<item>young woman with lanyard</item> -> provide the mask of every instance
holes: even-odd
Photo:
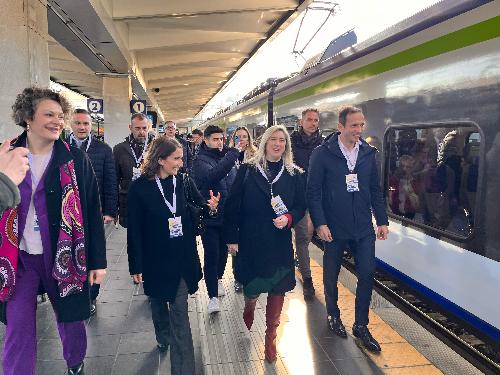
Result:
[[[252,326],[257,298],[262,293],[268,293],[266,312],[265,356],[267,361],[272,362],[276,361],[276,332],[279,325],[285,292],[292,290],[295,286],[294,265],[291,226],[303,217],[306,209],[305,188],[301,169],[293,164],[289,135],[284,126],[275,125],[265,131],[255,157],[240,167],[226,203],[224,218],[224,231],[229,252],[234,255],[235,271],[238,280],[243,284],[245,299],[243,318],[248,329]]]
[[[202,275],[199,257],[197,252],[195,226],[187,206],[187,199],[204,208],[205,214],[215,214],[220,196],[210,195],[208,202],[204,201],[191,178],[179,171],[183,164],[183,148],[177,140],[161,137],[151,142],[142,170],[142,175],[131,184],[128,194],[128,229],[127,233],[129,266],[129,271],[135,283],[144,283],[144,291],[150,298],[152,314],[158,348],[162,353],[171,347],[171,374],[194,375],[194,352],[188,313],[187,296],[197,291]],[[184,191],[190,191],[190,198],[184,195]]]

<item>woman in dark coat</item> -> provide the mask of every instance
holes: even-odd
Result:
[[[195,374],[194,353],[188,313],[187,297],[198,290],[198,283],[202,277],[200,262],[197,251],[194,220],[187,206],[187,201],[194,203],[208,214],[215,213],[219,198],[211,195],[207,205],[191,178],[184,174],[178,173],[183,164],[183,148],[177,140],[161,137],[152,142],[140,177],[131,183],[128,195],[128,230],[127,234],[128,246],[129,270],[135,283],[143,282],[145,294],[150,296],[152,315],[158,347],[160,351],[166,351],[171,345],[171,373],[186,375]],[[190,195],[186,198],[185,191]]]
[[[90,314],[89,284],[100,283],[105,275],[106,264],[104,231],[96,179],[89,161],[81,151],[68,145],[59,139],[66,117],[70,112],[70,105],[61,95],[48,89],[26,88],[17,98],[13,106],[13,117],[16,123],[27,130],[13,141],[12,147],[25,147],[29,149],[28,157],[30,169],[20,186],[21,202],[16,208],[4,211],[0,219],[0,312],[2,321],[7,323],[3,362],[4,374],[34,374],[36,362],[36,294],[42,291],[47,293],[55,312],[69,374],[82,374],[87,342],[84,322]]]
[[[224,232],[229,251],[234,257],[236,279],[243,284],[245,299],[243,318],[248,329],[252,326],[256,302],[260,293],[268,293],[266,313],[265,357],[270,362],[276,361],[276,331],[279,325],[285,292],[292,290],[295,286],[294,264],[291,226],[303,217],[306,209],[305,188],[301,169],[293,164],[289,135],[284,126],[276,125],[266,130],[262,137],[256,156],[240,167],[226,203],[224,218]]]

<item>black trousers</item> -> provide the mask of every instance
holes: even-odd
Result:
[[[369,307],[371,299],[375,266],[375,235],[372,234],[358,240],[340,239],[335,239],[331,242],[325,242],[325,251],[323,257],[323,275],[326,305],[328,314],[336,317],[340,317],[340,311],[338,305],[338,291],[337,282],[342,262],[343,251],[348,249],[354,255],[357,276],[358,280],[357,283],[355,305],[355,324],[362,325],[367,325],[368,321]]]
[[[207,227],[201,236],[204,249],[204,276],[209,298],[216,297],[218,296],[218,279],[221,279],[224,273],[228,255],[227,246],[224,242],[222,234],[222,227]]]

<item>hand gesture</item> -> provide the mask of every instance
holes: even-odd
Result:
[[[377,226],[377,238],[380,240],[385,240],[388,238],[389,230],[387,225]]]
[[[227,244],[228,250],[229,253],[233,256],[235,256],[237,253],[239,249],[238,246],[238,244]]]
[[[288,223],[288,217],[285,215],[281,215],[274,219],[273,220],[274,224],[278,229],[282,229],[286,227]]]
[[[212,211],[216,211],[219,203],[220,197],[220,191],[215,197],[212,190],[209,191],[210,195],[210,199],[207,201],[210,209]]]
[[[131,275],[133,280],[134,284],[139,284],[143,282],[142,273],[138,274]]]
[[[331,233],[327,225],[320,225],[316,230],[317,233],[321,240],[328,242],[332,242],[333,240],[333,238]]]
[[[9,151],[10,145],[10,141],[6,140],[0,147],[0,172],[4,173],[15,185],[19,185],[24,179],[26,174],[29,169],[29,162],[27,156],[30,151],[26,148],[22,147],[18,147],[13,150]]]

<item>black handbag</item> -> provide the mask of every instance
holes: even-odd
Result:
[[[204,207],[200,206],[195,203],[191,189],[191,184],[190,184],[188,176],[184,174],[183,177],[183,187],[184,195],[186,202],[187,214],[190,215],[191,221],[193,223],[195,235],[200,235],[204,232],[205,228],[204,221]]]

